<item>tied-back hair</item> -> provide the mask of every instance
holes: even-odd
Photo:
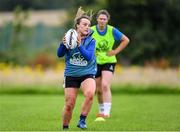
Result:
[[[97,14],[97,17],[95,18],[97,18],[102,14],[107,16],[108,20],[110,20],[110,15],[108,11],[104,9],[103,10],[99,10]]]
[[[93,15],[92,11],[87,11],[86,13],[83,9],[82,11],[82,7],[79,7],[77,12],[76,15],[76,16],[74,20],[74,28],[77,29],[77,25],[79,24],[81,19],[84,18],[89,20],[90,22],[91,20]]]

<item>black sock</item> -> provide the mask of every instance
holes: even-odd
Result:
[[[63,125],[63,129],[69,129],[69,126],[67,125]]]
[[[85,120],[87,116],[81,114],[80,116],[80,120]]]

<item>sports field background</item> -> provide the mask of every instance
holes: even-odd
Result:
[[[88,130],[97,131],[116,131],[120,130],[127,131],[164,131],[176,131],[180,130],[180,101],[179,103],[180,97],[179,95],[165,94],[167,95],[161,94],[115,94],[113,97],[112,116],[104,122],[94,122],[97,109],[96,101],[95,101],[87,120]],[[0,130],[2,131],[6,130],[11,131],[11,130],[18,131],[44,131],[42,130],[55,131],[62,130],[61,125],[61,113],[63,105],[63,95],[0,95],[0,106],[1,104],[0,113],[0,123],[1,121]],[[82,96],[78,96],[78,98],[71,122],[70,126],[70,130],[80,130],[76,127],[79,117],[80,103],[83,99]]]
[[[108,119],[104,122],[94,122],[97,112],[97,101],[95,95],[93,107],[87,119],[88,131],[131,131],[180,131],[180,92],[179,69],[165,69],[167,70],[149,68],[135,67],[126,67],[117,66],[112,88],[113,96],[112,114],[110,119]],[[15,67],[11,68],[11,66],[1,64],[0,77],[0,131],[41,131],[45,130],[50,131],[57,131],[61,130],[61,114],[64,103],[64,98],[62,85],[63,81],[63,76],[62,65],[60,65],[55,68],[44,71],[40,66],[33,69],[29,67]],[[72,120],[70,124],[70,130],[74,131],[79,130],[76,126],[78,121],[81,103],[83,99],[81,92],[80,92],[75,107]]]
[[[85,11],[92,10],[95,15],[92,21],[92,25],[96,24],[95,16],[99,9],[107,9],[111,16],[109,23],[128,36],[130,43],[127,48],[117,55],[117,64],[113,80],[112,91],[113,96],[112,113],[111,118],[103,122],[94,122],[97,111],[97,101],[95,96],[93,106],[87,120],[88,131],[180,131],[180,58],[179,45],[180,39],[179,35],[180,31],[178,27],[180,20],[180,0],[174,0],[109,0],[69,0],[68,2],[65,0],[34,0],[0,0],[0,131],[61,131],[61,114],[64,103],[64,95],[62,86],[63,80],[64,59],[60,59],[56,57],[57,49],[64,35],[65,31],[72,27],[74,19],[77,9],[81,6]],[[70,126],[70,131],[78,131],[80,130],[76,127],[80,112],[80,104],[84,98],[80,91]]]

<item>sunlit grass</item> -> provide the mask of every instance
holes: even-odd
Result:
[[[108,119],[104,122],[94,122],[97,112],[97,101],[94,97],[94,103],[90,113],[87,120],[88,131],[180,131],[180,126],[179,124],[180,120],[180,102],[177,100],[180,100],[180,96],[170,94],[166,95],[162,94],[161,95],[153,94],[140,94],[136,95],[128,94],[114,94],[113,97],[112,114],[110,119]],[[58,131],[62,130],[61,114],[64,103],[64,96],[60,95],[0,95],[0,131]],[[81,130],[76,127],[79,117],[80,113],[81,103],[83,99],[82,95],[79,95],[77,99],[76,105],[74,110],[73,117],[70,124],[70,130],[75,131]]]

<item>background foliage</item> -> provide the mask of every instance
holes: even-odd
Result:
[[[180,40],[179,36],[180,32],[179,24],[180,22],[180,18],[178,14],[180,14],[180,1],[176,0],[165,0],[167,1],[159,0],[121,0],[121,3],[117,0],[108,0],[107,8],[110,13],[112,18],[111,20],[111,24],[115,25],[120,28],[120,30],[129,36],[131,41],[129,46],[122,55],[129,57],[132,63],[139,63],[141,64],[148,60],[152,61],[153,60],[158,60],[163,58],[167,59],[170,63],[175,65],[179,64],[180,60],[180,51],[179,53],[180,46],[179,44]]]
[[[52,1],[48,0],[40,1],[42,0],[0,0],[0,11],[14,11],[14,16],[16,16],[14,22],[6,23],[4,26],[0,27],[0,42],[1,40],[0,49],[0,61],[4,62],[22,64],[30,64],[34,58],[35,61],[38,54],[42,54],[46,53],[46,56],[55,56],[56,54],[57,43],[59,42],[59,38],[63,35],[65,30],[72,26],[72,19],[73,19],[78,7],[81,6],[86,10],[93,10],[95,14],[100,9],[106,8],[111,14],[111,19],[109,23],[117,28],[122,32],[127,35],[130,39],[130,43],[128,47],[122,53],[118,55],[120,62],[125,65],[135,64],[142,65],[161,65],[162,67],[177,66],[180,64],[180,51],[179,53],[180,45],[179,46],[180,39],[179,35],[180,31],[179,25],[180,21],[179,13],[180,14],[180,0],[165,0],[167,1],[159,0],[112,0],[75,0],[77,1],[70,0],[66,1],[62,0],[56,0]],[[42,24],[39,24],[33,27],[28,27],[24,25],[24,23],[28,17],[28,10],[32,10],[30,9],[36,10],[47,9],[45,10],[59,9],[63,9],[69,12],[69,22],[67,22],[65,26],[61,27],[49,27]],[[92,23],[96,24],[95,17]]]

